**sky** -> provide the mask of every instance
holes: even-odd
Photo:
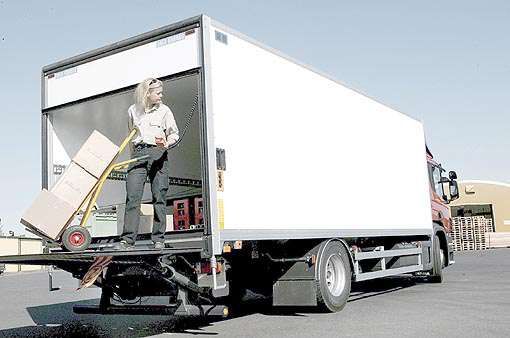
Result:
[[[424,122],[428,146],[447,170],[455,169],[461,180],[471,179],[510,182],[509,132],[510,122],[509,96],[510,84],[510,2],[501,0],[448,0],[412,1],[408,0],[322,1],[248,1],[240,0],[190,1],[156,0],[132,1],[42,1],[0,0],[0,116],[2,128],[0,135],[1,154],[0,159],[0,216],[4,232],[24,233],[19,221],[20,216],[41,189],[40,72],[45,65],[200,14],[205,14],[253,38],[325,73],[385,104]],[[398,167],[394,177],[398,181]]]

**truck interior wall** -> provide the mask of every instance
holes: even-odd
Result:
[[[226,150],[226,170],[224,174],[224,229],[221,233],[232,240],[235,236],[226,235],[238,231],[251,234],[258,239],[275,238],[268,233],[277,233],[282,238],[292,235],[292,231],[298,231],[305,236],[313,236],[319,230],[348,230],[356,237],[356,232],[375,235],[398,233],[405,230],[427,233],[431,232],[431,215],[423,127],[421,123],[300,65],[217,23],[213,23],[210,34],[211,83],[215,146]]]
[[[128,134],[127,123],[127,109],[133,102],[134,88],[101,96],[47,111],[50,120],[48,168],[48,180],[50,189],[60,176],[54,173],[57,166],[67,166],[74,155],[94,129],[98,130],[116,144],[120,144]],[[199,113],[197,109],[192,117],[190,125],[180,144],[169,151],[170,171],[171,177],[201,180],[201,164],[199,122]],[[163,81],[163,102],[169,106],[173,112],[178,126],[182,134],[198,90],[199,74],[194,74],[170,78]],[[98,201],[99,207],[107,207],[125,203],[125,180],[108,180]],[[168,199],[177,199],[183,197],[201,194],[201,188],[186,186],[171,185],[168,194]],[[150,184],[146,183],[143,201],[151,203]],[[129,158],[129,148],[125,150],[117,160],[118,162]]]

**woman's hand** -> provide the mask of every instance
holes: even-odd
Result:
[[[161,137],[155,137],[155,142],[158,147],[165,147],[167,146],[167,142],[166,142],[165,138]]]

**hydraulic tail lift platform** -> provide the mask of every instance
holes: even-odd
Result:
[[[200,254],[203,250],[203,239],[193,241],[166,241],[166,249],[151,249],[149,244],[144,242],[138,243],[136,249],[123,251],[110,249],[106,246],[81,252],[54,252],[43,254],[3,256],[1,261],[10,264],[24,264],[51,265],[64,270],[71,271],[74,278],[85,279],[95,262],[101,259],[108,259],[109,268],[105,272],[111,276],[103,276],[103,267],[98,271],[97,278],[92,283],[102,288],[102,292],[99,304],[95,305],[75,305],[73,309],[75,313],[108,314],[148,314],[171,315],[201,315],[227,317],[228,313],[228,307],[224,305],[213,305],[209,289],[200,286],[174,269],[176,254]],[[139,274],[141,270],[147,279],[176,290],[176,294],[170,296],[166,304],[133,304],[124,302],[118,305],[111,302],[119,286],[106,282],[116,277],[129,279],[129,270],[120,270],[115,268],[129,266],[134,274]],[[187,291],[192,291],[194,295],[199,295],[200,302],[194,302],[194,297],[189,296]],[[52,272],[50,272],[50,291],[59,290],[52,285]],[[133,287],[141,286],[139,281],[134,281]],[[118,271],[123,271],[117,276],[112,276]],[[211,305],[203,305],[204,302]]]

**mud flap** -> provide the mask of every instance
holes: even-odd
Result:
[[[79,290],[83,288],[87,288],[94,284],[94,283],[104,270],[111,262],[114,256],[99,256],[101,257],[96,257],[89,269],[80,282],[79,286],[77,290]]]

